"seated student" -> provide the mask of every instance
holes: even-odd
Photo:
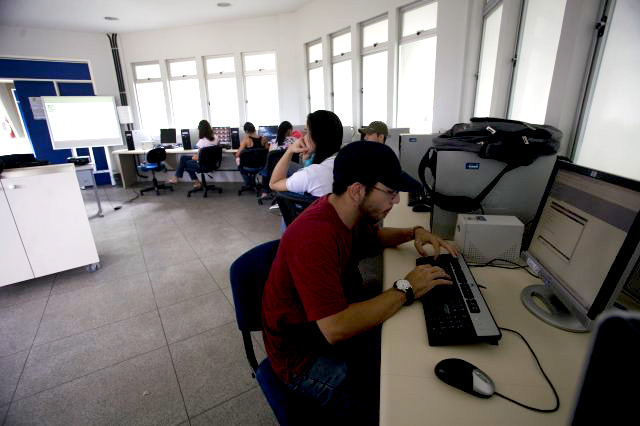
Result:
[[[343,127],[337,115],[330,111],[319,110],[307,115],[307,134],[302,138],[297,140],[289,146],[273,170],[269,185],[272,190],[279,191],[288,191],[300,193],[308,193],[314,196],[321,196],[331,192],[333,165],[334,157],[341,147]],[[306,166],[287,178],[287,174],[292,157],[296,153],[300,154]]]
[[[304,211],[287,229],[282,238],[264,290],[262,306],[263,338],[270,363],[277,376],[292,390],[313,398],[339,418],[338,424],[378,424],[379,402],[379,343],[373,330],[406,305],[422,296],[435,286],[451,284],[450,278],[441,268],[425,265],[414,268],[393,288],[368,298],[363,298],[362,284],[356,269],[359,257],[373,247],[393,247],[412,240],[419,255],[426,255],[423,245],[431,243],[437,257],[441,247],[457,256],[458,249],[420,226],[405,228],[381,228],[373,225],[382,220],[399,200],[399,191],[413,191],[421,185],[402,170],[398,159],[390,148],[384,145],[353,141],[338,153],[333,170],[333,193],[322,197]]]
[[[268,145],[269,151],[280,149],[285,149],[296,140],[292,137],[293,127],[291,123],[287,121],[284,121],[279,125],[276,137],[268,141]]]
[[[201,185],[197,177],[197,173],[199,170],[198,160],[199,156],[197,153],[192,156],[181,156],[175,175],[167,182],[171,184],[175,184],[178,182],[178,178],[182,178],[185,170],[188,173],[191,179],[194,183],[193,185],[197,190]],[[219,142],[213,133],[213,129],[207,120],[201,120],[198,125],[199,139],[196,146],[199,150],[206,147],[219,144]]]
[[[240,155],[245,149],[262,148],[266,148],[266,138],[261,137],[257,134],[255,126],[250,122],[246,122],[243,127],[245,134],[245,136],[241,142],[238,150],[235,155],[236,163],[245,183],[246,186],[251,186],[251,181],[244,168],[240,166]]]
[[[369,126],[363,127],[358,130],[361,135],[361,140],[385,143],[389,133],[387,125],[383,122],[379,121],[374,121],[369,124]]]

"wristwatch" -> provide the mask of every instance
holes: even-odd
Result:
[[[405,294],[406,300],[403,306],[408,306],[412,304],[414,300],[414,296],[413,289],[411,284],[408,280],[404,279],[399,279],[394,283],[393,288],[397,289]]]

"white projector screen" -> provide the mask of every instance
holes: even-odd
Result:
[[[42,98],[53,149],[64,149],[97,146],[123,145],[123,141],[114,98],[110,96],[43,96]]]

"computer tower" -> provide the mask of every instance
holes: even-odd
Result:
[[[183,149],[187,150],[188,149],[192,149],[190,130],[191,129],[181,129],[181,137],[182,141]]]
[[[232,149],[239,149],[240,145],[240,143],[239,128],[231,128],[231,145]]]
[[[125,138],[128,150],[135,150],[135,145],[134,141],[133,132],[130,130],[125,130]]]
[[[397,148],[390,143],[393,142],[388,140],[387,145],[398,150],[398,155],[402,169],[416,180],[421,181],[418,171],[419,164],[429,148],[433,146],[433,138],[439,134],[402,134],[398,136]],[[433,180],[429,171],[427,169],[427,177],[426,175],[427,184],[433,187]]]

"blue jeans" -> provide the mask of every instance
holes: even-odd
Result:
[[[191,156],[181,156],[175,175],[176,177],[181,178],[186,170],[192,180],[197,180],[197,174],[196,174],[199,170],[199,165],[198,161],[193,160]]]
[[[245,185],[245,186],[250,187],[254,186],[254,183],[252,178],[250,174],[256,174],[262,170],[262,168],[253,168],[238,166],[238,168],[243,178]]]
[[[359,425],[377,425],[379,421],[379,383],[380,379],[379,340],[377,344],[373,343],[380,332],[373,331],[369,336],[353,337],[354,341],[346,344],[352,347],[360,347],[356,350],[340,348],[341,343],[323,352],[306,372],[296,377],[287,386],[294,391],[302,394],[315,400],[340,420],[352,422]]]

